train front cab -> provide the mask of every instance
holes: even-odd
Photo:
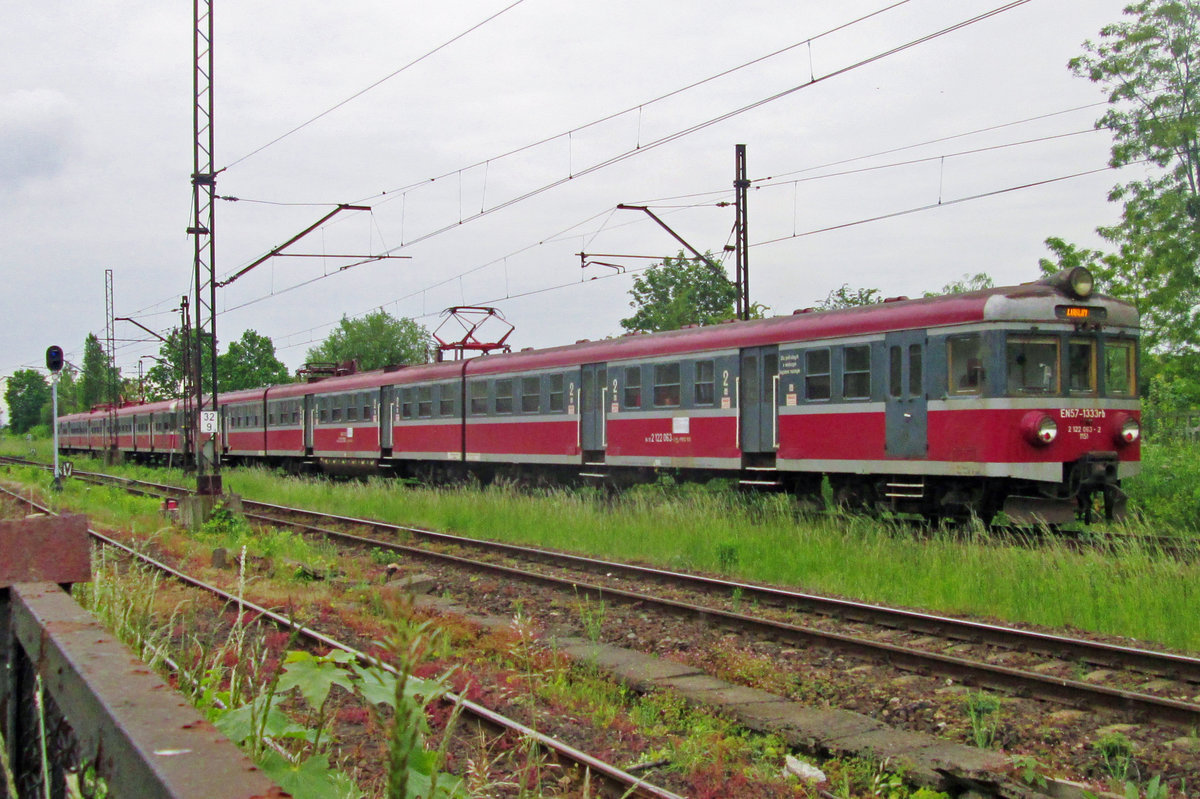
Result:
[[[1137,324],[1123,304],[1094,300],[1082,317],[1065,317],[1068,308],[1059,299],[1045,321],[978,325],[930,338],[931,383],[940,388],[928,404],[928,460],[941,474],[935,510],[953,513],[956,504],[987,517],[1000,510],[1013,523],[1067,523],[1080,516],[1089,521],[1101,512],[1108,520],[1123,517],[1126,506],[1120,480],[1137,473],[1140,460],[1140,414],[1137,396]],[[983,477],[974,486],[955,474]]]

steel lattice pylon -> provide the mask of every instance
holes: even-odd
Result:
[[[212,0],[194,0],[193,81],[194,103],[193,107],[194,159],[192,179],[194,220],[188,231],[194,242],[195,313],[193,379],[195,405],[190,421],[195,452],[198,491],[202,494],[222,494],[220,472],[220,448],[217,434],[210,437],[211,447],[204,447],[201,437],[201,422],[208,411],[216,421],[217,403],[215,237],[215,183],[213,105],[213,15]],[[204,381],[205,347],[209,350],[208,365],[211,371],[207,401]]]

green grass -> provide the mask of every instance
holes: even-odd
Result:
[[[749,496],[697,486],[643,486],[611,499],[592,492],[532,491],[500,485],[482,489],[413,487],[382,479],[349,483],[282,477],[261,468],[226,470],[226,489],[255,499],[447,530],[470,536],[518,542],[673,568],[704,571],[883,603],[1113,634],[1200,652],[1200,563],[1181,563],[1159,556],[1137,542],[1139,534],[1167,532],[1159,521],[1125,525],[1129,544],[1116,554],[1093,550],[1078,551],[1057,543],[1028,548],[994,544],[982,531],[916,537],[912,530],[857,516],[804,516],[786,496]],[[1170,512],[1188,518],[1186,497],[1200,485],[1200,474],[1185,450],[1147,447],[1146,472],[1128,486],[1135,501],[1178,497]],[[178,471],[124,467],[121,473],[153,480],[186,482]]]

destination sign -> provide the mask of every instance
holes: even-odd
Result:
[[[1056,307],[1056,316],[1061,319],[1083,322],[1105,321],[1107,317],[1107,309],[1102,307],[1060,305]]]

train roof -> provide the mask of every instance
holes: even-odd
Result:
[[[684,353],[729,350],[781,343],[845,338],[913,329],[927,329],[991,321],[1043,323],[1060,322],[1055,309],[1063,305],[1104,306],[1109,327],[1137,328],[1137,313],[1131,304],[1110,297],[1094,296],[1082,302],[1052,283],[1038,282],[927,298],[890,300],[874,305],[826,311],[808,309],[785,316],[646,334],[629,334],[616,338],[545,349],[489,356],[472,360],[466,373],[474,375],[490,374],[520,369],[537,369],[588,363],[652,358]]]
[[[568,367],[589,363],[658,358],[692,352],[711,352],[774,344],[858,337],[903,330],[940,328],[986,322],[1062,323],[1056,309],[1066,304],[1105,308],[1105,326],[1133,330],[1138,329],[1138,315],[1131,303],[1098,294],[1081,300],[1067,290],[1062,274],[1036,282],[926,298],[889,300],[873,305],[826,311],[807,309],[790,315],[644,334],[628,334],[615,338],[514,353],[494,354],[463,361],[444,361],[323,379],[317,382],[285,384],[222,394],[221,405],[249,400],[279,399],[371,389],[383,386],[454,379],[458,377]],[[122,407],[116,413],[123,415],[172,409],[177,400]],[[72,415],[88,417],[106,410]]]

